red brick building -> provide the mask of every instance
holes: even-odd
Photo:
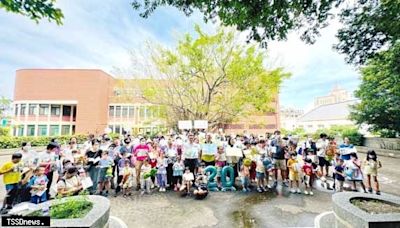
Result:
[[[151,105],[141,98],[140,86],[124,88],[125,80],[114,78],[101,70],[75,69],[23,69],[16,72],[14,96],[14,104],[13,135],[18,136],[66,135],[74,134],[103,133],[105,128],[109,127],[114,132],[120,133],[125,130],[141,133],[158,131],[163,128],[163,121],[158,120],[153,108],[149,109]],[[238,123],[225,125],[227,131],[241,132],[246,129],[250,132],[258,133],[271,132],[280,126],[277,112],[254,116],[242,120]],[[130,99],[123,99],[120,94],[128,94]],[[278,110],[278,102],[274,102],[274,109]],[[145,83],[142,79],[136,84]],[[129,83],[135,84],[131,79]]]

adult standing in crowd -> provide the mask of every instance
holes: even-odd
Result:
[[[327,161],[326,156],[326,152],[329,145],[329,142],[325,133],[322,133],[316,144],[317,149],[318,163],[319,164],[322,175],[325,177],[329,175],[329,170],[330,162]]]
[[[273,161],[275,165],[275,174],[274,172],[275,179],[273,187],[276,187],[278,183],[278,171],[280,171],[282,182],[282,186],[287,187],[286,178],[286,172],[287,166],[286,168],[285,153],[285,145],[281,137],[281,132],[279,131],[275,131],[273,140],[271,142],[271,146],[275,148],[272,151],[272,155]]]
[[[47,185],[46,193],[47,195],[47,199],[50,199],[50,188],[53,182],[54,171],[55,171],[57,167],[56,166],[57,160],[59,160],[59,156],[57,156],[56,151],[58,151],[59,147],[55,142],[51,142],[46,146],[46,151],[39,153],[39,166],[44,167],[45,169],[45,176],[46,174],[48,180]]]
[[[144,160],[148,159],[150,148],[146,143],[146,139],[145,138],[141,138],[140,140],[140,144],[135,147],[134,149],[134,153],[133,153],[135,165],[136,173],[137,189],[140,189],[140,178],[141,170],[143,163]]]
[[[97,139],[93,139],[92,142],[92,146],[88,151],[87,150],[85,155],[87,160],[87,171],[93,183],[93,185],[90,189],[90,193],[94,194],[96,192],[97,188],[97,184],[98,178],[99,168],[97,167],[101,156],[102,151],[99,149],[100,143]]]
[[[185,166],[185,167],[189,167],[190,172],[194,174],[196,174],[196,169],[198,165],[199,154],[200,152],[200,147],[199,145],[195,143],[195,139],[193,133],[189,133],[188,138],[188,142],[184,144],[183,149],[183,158]]]

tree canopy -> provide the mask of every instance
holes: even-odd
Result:
[[[158,7],[166,5],[176,7],[187,15],[191,15],[196,10],[202,12],[205,20],[219,21],[225,26],[234,26],[238,31],[249,31],[248,40],[255,40],[259,42],[265,47],[270,40],[285,40],[290,31],[299,31],[302,39],[308,43],[314,43],[319,35],[320,29],[326,27],[334,16],[339,16],[344,26],[338,32],[339,43],[334,46],[341,53],[346,54],[346,61],[357,65],[363,65],[367,58],[371,57],[386,45],[392,45],[400,36],[400,0],[358,0],[354,1],[334,0],[296,0],[292,1],[284,0],[277,1],[265,0],[249,1],[233,0],[229,1],[211,0],[134,0],[132,4],[133,8],[141,11],[140,15],[145,18],[149,17]]]
[[[144,98],[151,103],[163,106],[169,123],[175,124],[179,120],[186,120],[207,119],[211,127],[231,122],[250,113],[274,111],[270,104],[277,98],[279,88],[283,79],[290,75],[279,68],[267,70],[264,66],[266,59],[264,52],[259,50],[255,45],[248,45],[239,44],[235,33],[226,29],[220,29],[216,34],[208,35],[196,26],[196,38],[187,33],[179,42],[175,50],[157,47],[152,57],[158,73],[152,76],[152,80],[148,82],[143,93]]]
[[[353,7],[343,10],[340,17],[344,27],[339,30],[337,34],[339,41],[335,46],[339,53],[347,54],[347,63],[352,63],[356,65],[361,65],[365,63],[368,58],[372,57],[385,46],[389,47],[400,40],[400,0],[365,0],[363,1],[358,1]]]
[[[366,63],[368,64],[362,69],[362,81],[359,88],[354,95],[362,101],[353,107],[354,109],[351,114],[351,118],[355,120],[359,124],[368,124],[371,130],[377,131],[392,132],[391,135],[400,134],[400,42],[397,42],[391,49],[379,53]]]
[[[35,21],[38,22],[39,20],[47,18],[49,21],[53,21],[60,25],[62,23],[63,15],[60,9],[55,7],[54,2],[55,4],[56,0],[0,0],[0,8],[4,9],[10,12],[20,14],[26,16]]]

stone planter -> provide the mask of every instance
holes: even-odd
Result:
[[[362,193],[344,192],[342,193],[337,193],[332,196],[334,217],[335,217],[335,223],[334,227],[346,227],[385,228],[391,228],[400,227],[400,213],[370,214],[364,211],[351,203],[351,199],[366,199],[383,201],[390,204],[399,205],[400,207],[400,197],[395,196],[387,194],[377,195],[368,194]]]
[[[93,207],[83,218],[69,219],[51,219],[51,227],[79,227],[102,228],[109,228],[110,210],[110,201],[106,198],[101,196],[91,195],[85,196],[89,201],[93,203]],[[25,216],[33,212],[33,211],[42,210],[46,203],[50,203],[50,205],[55,205],[63,203],[66,200],[71,197],[66,198],[51,200],[47,202],[39,204],[24,203],[27,209],[14,214],[19,215]],[[71,196],[74,198],[83,196]]]
[[[85,217],[77,219],[51,219],[51,227],[80,227],[101,228],[107,228],[109,224],[110,210],[110,201],[106,198],[101,196],[93,195],[89,195],[87,199],[93,203],[93,208],[87,213]],[[73,197],[79,197],[78,195]]]

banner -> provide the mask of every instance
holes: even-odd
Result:
[[[208,127],[208,121],[206,120],[195,120],[194,123],[194,129],[207,129]]]
[[[229,147],[229,145],[226,149],[226,156],[235,157],[243,157],[242,150],[238,148],[234,147]]]
[[[184,120],[186,121],[178,121],[178,128],[182,130],[191,129],[192,129],[192,121],[188,120]]]
[[[217,145],[215,144],[202,144],[202,154],[205,155],[215,155],[217,152]]]

